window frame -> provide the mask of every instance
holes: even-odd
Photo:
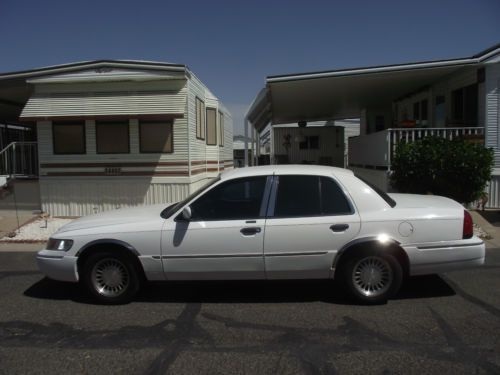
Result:
[[[139,153],[142,154],[170,154],[174,153],[174,137],[173,120],[168,120],[164,121],[139,121],[138,125],[139,135]],[[142,145],[142,124],[150,124],[152,123],[159,124],[163,124],[169,126],[170,126],[171,136],[171,150],[170,152],[158,151],[144,151]]]
[[[305,140],[301,142],[299,142],[299,150],[320,150],[320,137],[317,135],[310,135],[308,136],[304,136]],[[317,140],[317,147],[312,147],[312,143],[311,139],[313,139],[313,138]]]
[[[52,121],[51,125],[52,137],[52,150],[54,155],[83,155],[87,154],[86,130],[86,123],[83,119],[83,121]],[[56,152],[56,137],[54,128],[58,126],[78,126],[82,127],[83,133],[82,131],[83,143],[83,152]]]
[[[192,219],[189,221],[198,222],[205,222],[228,221],[235,221],[252,220],[265,219],[266,217],[270,198],[272,182],[273,182],[273,176],[265,175],[258,175],[254,176],[248,176],[226,180],[217,180],[218,184],[210,184],[204,187],[204,190],[191,200],[189,203],[185,204],[179,214],[175,217],[175,221],[185,221],[182,217],[182,210],[186,207],[190,207],[215,189],[224,184],[242,180],[261,178],[265,178],[265,184],[261,199],[259,213],[258,217],[252,216],[248,216],[244,218],[227,218],[207,219],[205,218],[200,220],[196,219]]]
[[[206,124],[206,108],[205,104],[203,100],[197,96],[195,98],[195,111],[196,133],[196,138],[200,140],[205,140]]]
[[[217,122],[217,109],[213,107],[206,107],[205,114],[206,112],[206,144],[210,146],[217,146],[218,141]],[[213,130],[215,133],[213,137],[213,142],[215,143],[209,143],[209,131],[210,131],[208,122],[209,116],[209,111],[213,111],[214,113],[214,121]]]
[[[316,217],[333,217],[354,215],[356,212],[355,207],[349,195],[345,191],[342,184],[333,176],[327,175],[296,174],[295,174],[283,174],[279,175],[275,175],[274,178],[270,196],[266,218],[281,219],[311,218]],[[279,181],[282,176],[301,176],[313,177],[317,179],[320,214],[316,215],[276,216],[276,207],[279,185]],[[323,213],[322,191],[321,182],[321,178],[329,179],[334,183],[335,183],[346,200],[350,208],[350,212],[333,214],[327,213]]]
[[[131,150],[130,143],[130,122],[127,118],[127,120],[123,122],[119,121],[95,121],[95,138],[96,154],[102,155],[119,154],[130,154],[130,148]],[[100,126],[107,125],[111,125],[109,124],[114,124],[114,125],[118,124],[127,126],[127,151],[125,152],[103,152],[99,151],[98,134],[99,133],[98,129]]]
[[[224,147],[224,136],[225,138],[224,128],[225,124],[224,115],[222,111],[218,111],[218,118],[219,124],[218,122],[219,133],[219,137],[218,144],[219,142],[219,147]]]

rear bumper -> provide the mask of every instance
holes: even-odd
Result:
[[[77,257],[63,255],[65,254],[60,251],[42,250],[37,253],[37,261],[38,267],[42,273],[46,275],[47,277],[55,280],[71,282],[78,282],[77,261]]]
[[[483,241],[476,237],[465,240],[404,246],[410,261],[410,275],[419,275],[440,273],[483,265],[485,260],[485,245]]]

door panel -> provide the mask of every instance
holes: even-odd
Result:
[[[303,218],[284,218],[268,219],[266,225],[265,248],[264,246],[266,272],[267,278],[273,279],[286,278],[328,278],[335,254],[342,246],[354,238],[360,229],[360,220],[357,214],[350,215]],[[349,226],[346,230],[337,232],[329,228],[337,224],[345,224]]]
[[[305,175],[282,175],[274,177],[269,206],[264,247],[266,274],[267,278],[328,278],[335,255],[342,246],[354,238],[360,230],[360,219],[353,206],[346,196],[339,184],[329,176]]]
[[[177,222],[169,223],[171,227],[164,229],[162,236],[162,260],[167,279],[173,280],[190,279],[208,280],[225,279],[260,279],[265,277],[263,257],[263,243],[265,223],[265,219],[258,219],[248,223],[244,220],[207,222]],[[247,228],[260,228],[260,232],[246,235],[240,232]]]
[[[272,179],[265,176],[256,176],[222,181],[189,204],[192,218],[188,221],[179,216],[174,220],[166,222],[162,234],[162,259],[164,271],[167,279],[246,279],[265,278],[263,250],[265,227],[265,215]]]

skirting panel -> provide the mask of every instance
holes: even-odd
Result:
[[[180,201],[190,193],[191,183],[154,183],[148,178],[137,178],[129,179],[125,178],[107,179],[49,179],[39,178],[42,210],[54,216],[82,216],[124,207],[129,207],[147,204],[166,203]]]

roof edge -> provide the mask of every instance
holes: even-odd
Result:
[[[456,65],[468,65],[478,63],[500,52],[500,43],[497,44],[470,57],[452,59],[423,61],[419,62],[394,64],[343,69],[322,71],[300,73],[281,75],[274,75],[266,77],[266,83],[270,83],[283,81],[315,78],[319,78],[327,76],[337,76],[354,74],[369,73],[383,72],[434,67],[444,67]]]
[[[87,68],[108,66],[117,67],[127,67],[153,69],[166,70],[182,70],[189,72],[188,66],[181,64],[165,63],[159,62],[132,60],[94,60],[92,61],[87,61],[50,66],[28,70],[17,71],[13,72],[0,73],[0,80],[2,79],[30,77],[42,76],[55,73],[72,71]]]

